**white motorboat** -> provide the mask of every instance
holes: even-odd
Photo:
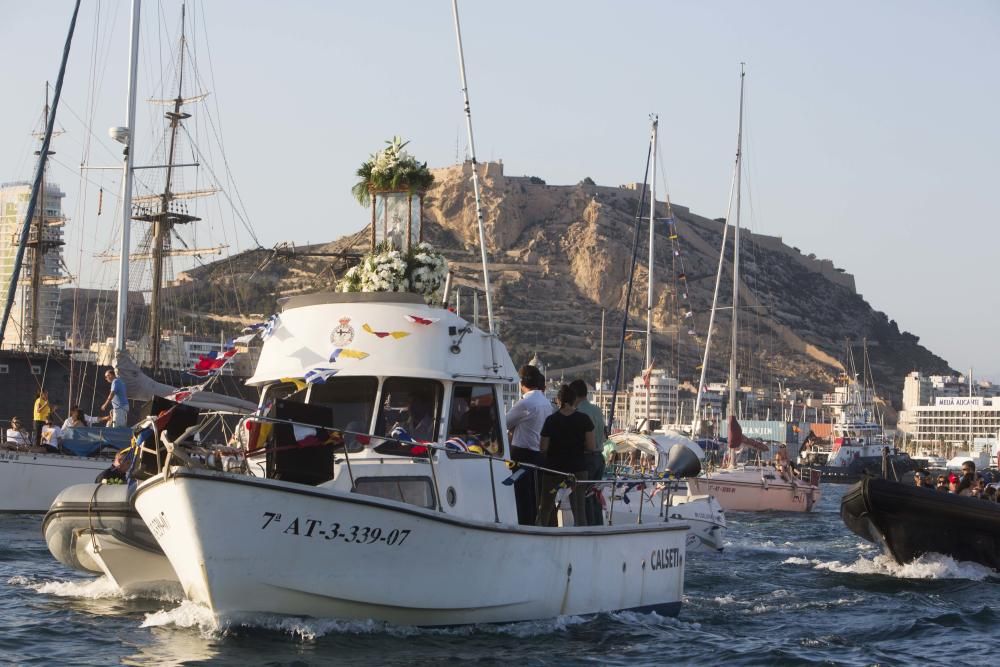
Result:
[[[614,484],[614,502],[605,501],[605,520],[616,525],[667,520],[678,520],[689,525],[687,544],[688,551],[723,549],[726,530],[725,512],[718,500],[707,494],[693,494],[685,480],[669,477],[673,472],[668,469],[668,457],[676,446],[689,450],[700,464],[705,460],[704,451],[695,443],[681,434],[667,431],[650,433],[622,432],[612,434],[609,439],[613,450],[608,466],[615,477],[636,478],[648,478],[647,482]]]
[[[255,612],[374,619],[421,626],[514,621],[627,609],[677,613],[682,594],[687,526],[674,520],[611,526],[549,528],[518,525],[513,486],[508,484],[506,424],[497,399],[502,384],[511,382],[517,373],[503,345],[448,310],[425,305],[419,296],[405,293],[314,294],[287,300],[272,336],[265,342],[252,383],[266,387],[261,402],[273,402],[273,443],[267,444],[266,478],[214,471],[170,457],[161,473],[139,484],[133,502],[176,571],[187,597],[220,613]],[[319,367],[336,371],[322,383],[288,387],[287,378],[302,378]],[[426,428],[432,442],[407,444],[391,434],[406,424],[409,431]],[[444,448],[475,442],[484,455]]]

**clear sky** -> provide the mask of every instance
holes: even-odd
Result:
[[[739,62],[747,62],[747,148],[753,229],[833,261],[855,275],[859,293],[959,369],[975,366],[975,374],[1000,377],[997,183],[1000,178],[1000,5],[996,0],[678,1],[621,2],[504,0],[460,3],[479,160],[503,159],[507,174],[538,175],[551,184],[572,184],[588,176],[604,186],[642,180],[650,112],[660,114],[662,154],[672,200],[710,218],[724,215],[735,143]],[[197,18],[198,67],[211,88],[210,108],[225,140],[226,156],[256,233],[264,245],[326,241],[363,227],[367,217],[349,193],[357,165],[394,133],[411,140],[411,151],[434,166],[446,166],[465,154],[465,133],[450,1],[376,2],[205,0],[188,5]],[[84,125],[68,111],[87,118],[88,92],[95,90],[92,164],[116,164],[106,127],[123,124],[128,2],[85,0],[68,74],[57,159],[52,176],[68,193],[65,209],[79,220],[93,218],[93,195],[84,207],[77,198]],[[73,2],[2,0],[0,55],[5,63],[0,111],[0,181],[31,177],[33,140],[45,79],[54,81]],[[179,2],[145,0],[140,99],[151,97],[177,21]],[[67,261],[87,284],[98,281],[88,258],[111,222],[106,213],[82,240],[68,232]],[[151,112],[140,107],[138,152],[149,157]],[[90,178],[113,191],[114,173],[93,171]],[[235,227],[228,244],[246,247],[253,243]]]

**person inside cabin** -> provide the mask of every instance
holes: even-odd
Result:
[[[24,428],[24,426],[19,417],[15,416],[11,418],[9,427],[6,431],[6,444],[10,447],[21,448],[30,446],[31,441],[30,434]]]
[[[42,431],[49,417],[52,410],[49,400],[47,390],[41,388],[34,403],[33,441],[36,447],[40,446],[42,442]]]
[[[975,463],[971,461],[965,461],[962,465],[962,474],[958,481],[954,492],[959,495],[965,496],[969,496],[973,495],[973,490],[975,486]]]
[[[422,442],[428,442],[434,439],[433,428],[433,403],[430,398],[418,393],[411,395],[408,403],[406,420],[403,426],[413,439]]]
[[[126,387],[124,381],[117,377],[116,372],[110,368],[105,373],[105,378],[110,385],[110,390],[107,398],[100,408],[103,410],[107,410],[110,404],[110,412],[107,426],[119,428],[127,426],[127,415],[129,406]]]
[[[537,466],[544,465],[544,456],[540,450],[541,429],[547,417],[552,414],[552,406],[544,394],[545,382],[544,376],[534,365],[524,365],[519,369],[521,398],[506,415],[506,424],[509,432],[511,449],[511,459],[516,462]],[[534,468],[527,468],[525,473],[516,480],[514,486],[519,525],[535,525],[538,505],[538,477]]]
[[[577,394],[567,385],[562,385],[557,396],[561,408],[546,418],[541,431],[540,449],[545,455],[545,467],[563,474],[542,473],[541,496],[536,524],[540,526],[556,526],[555,508],[558,493],[570,479],[567,474],[576,479],[585,479],[587,475],[586,452],[595,450],[594,433],[594,424],[587,415],[576,410]],[[578,487],[573,480],[570,484],[570,501],[575,526],[586,526],[585,495],[582,486]]]
[[[62,435],[62,429],[57,425],[54,417],[50,416],[42,430],[42,444],[51,451],[58,451],[61,449]]]
[[[791,481],[790,463],[786,444],[780,444],[774,459],[774,465],[781,478],[785,481]]]

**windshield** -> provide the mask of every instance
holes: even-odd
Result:
[[[381,408],[375,430],[375,435],[390,436],[394,428],[398,427],[415,440],[426,442],[436,440],[437,426],[441,411],[443,388],[440,382],[432,380],[413,378],[387,378],[383,384]]]
[[[378,385],[376,377],[333,377],[322,383],[312,384],[308,400],[309,404],[331,407],[333,416],[332,427],[358,433],[369,433]]]

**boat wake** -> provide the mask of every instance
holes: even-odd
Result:
[[[196,630],[204,637],[221,637],[238,633],[244,629],[267,630],[305,642],[311,642],[323,637],[336,635],[357,636],[382,634],[395,638],[422,636],[460,637],[465,636],[504,636],[523,639],[562,633],[594,621],[596,617],[562,616],[554,619],[503,624],[485,624],[447,628],[425,628],[392,624],[371,620],[348,620],[295,617],[259,613],[255,614],[216,615],[207,607],[184,599],[177,607],[146,614],[141,628],[170,627]],[[655,613],[615,612],[603,616],[629,626],[682,626],[697,629],[697,624],[684,623],[675,618],[661,616]]]
[[[971,562],[957,561],[950,557],[939,554],[926,554],[908,564],[898,564],[889,556],[880,553],[871,558],[862,556],[852,563],[843,563],[837,560],[827,561],[798,557],[789,557],[782,564],[801,565],[811,565],[814,569],[842,573],[882,575],[902,579],[964,579],[976,581],[983,581],[994,575],[993,571],[988,567]]]
[[[40,581],[29,577],[16,576],[9,579],[7,583],[11,585],[30,589],[40,594],[69,598],[87,599],[91,600],[112,599],[132,600],[137,599],[149,599],[167,601],[175,601],[179,599],[176,590],[152,588],[138,593],[125,593],[106,576],[85,579]]]

